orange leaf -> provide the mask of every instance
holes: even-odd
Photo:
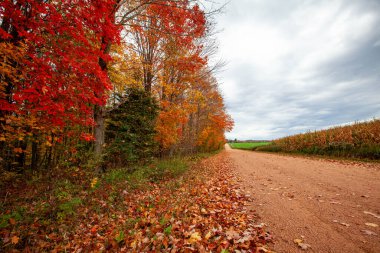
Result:
[[[199,233],[197,232],[193,232],[195,233],[192,233],[188,241],[190,242],[188,243],[192,243],[192,244],[197,242],[201,240],[202,240],[202,239]]]
[[[23,152],[22,148],[15,148],[12,150],[16,153],[23,153]]]
[[[19,237],[15,236],[13,236],[11,240],[12,244],[17,244],[19,241]]]
[[[11,225],[15,225],[16,223],[15,219],[11,218],[10,217],[9,222]]]
[[[95,227],[92,227],[90,231],[92,234],[96,234],[97,232],[97,230],[98,226],[93,226]]]
[[[48,90],[45,85],[44,87],[43,85],[42,90],[43,94],[45,94],[49,91]]]

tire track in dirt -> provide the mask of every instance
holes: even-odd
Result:
[[[306,250],[312,252],[380,252],[380,228],[373,225],[380,225],[380,164],[339,161],[320,159],[296,157],[239,150],[233,150],[227,144],[225,154],[233,162],[235,171],[241,178],[241,184],[255,199],[252,206],[274,236],[274,242],[273,249],[278,252],[304,252],[294,243],[294,239],[299,239],[312,246]],[[372,227],[365,224],[371,223]]]

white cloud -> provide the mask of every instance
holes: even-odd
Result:
[[[356,47],[367,40],[370,34],[372,33],[378,19],[374,13],[363,13],[359,14],[351,7],[340,11],[340,4],[332,2],[331,3],[301,11],[299,10],[293,17],[294,20],[303,20],[303,25],[299,25],[299,33],[294,40],[294,44],[298,49],[298,57],[300,60],[296,68],[294,68],[290,77],[292,79],[306,78],[311,77],[317,73],[319,67],[329,63],[330,61],[343,56],[356,49]],[[316,15],[316,19],[312,18]]]

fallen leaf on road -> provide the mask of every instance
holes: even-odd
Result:
[[[210,231],[205,235],[205,239],[208,240],[210,239],[212,235]]]
[[[268,249],[267,249],[263,247],[258,247],[257,250],[259,252],[268,252]]]
[[[365,223],[365,225],[372,227],[378,227],[378,224],[372,223]]]
[[[267,225],[265,223],[261,223],[253,226],[256,228],[262,228]]]
[[[362,213],[367,214],[373,216],[379,219],[380,219],[380,215],[375,214],[371,212],[365,211]]]
[[[306,250],[311,247],[311,245],[304,243],[299,243],[298,245],[302,250]]]
[[[96,234],[97,232],[98,226],[93,226],[95,227],[92,227],[90,231],[92,234]]]
[[[2,237],[3,243],[8,243],[10,240],[10,238],[8,237],[4,237],[3,239]]]
[[[190,242],[188,243],[192,243],[192,244],[197,242],[198,241],[202,240],[202,239],[198,232],[193,232],[195,233],[191,234],[191,236],[188,241]]]
[[[239,233],[235,232],[237,231],[230,230],[226,232],[227,239],[238,239],[240,238]]]
[[[15,225],[16,223],[15,219],[11,218],[10,217],[9,222],[11,225]]]
[[[378,235],[374,232],[369,230],[362,230],[363,233],[367,235],[371,235],[375,236]]]
[[[19,241],[19,237],[17,236],[13,236],[11,240],[12,244],[17,244]]]
[[[298,245],[298,247],[299,247],[303,250],[308,250],[306,249],[311,248],[311,245],[304,243],[303,240],[299,239],[294,239],[294,243]]]

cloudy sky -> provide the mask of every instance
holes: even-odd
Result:
[[[355,121],[380,117],[380,0],[231,0],[223,14],[217,17],[218,28],[223,30],[218,34],[219,46],[219,57],[228,63],[224,70],[218,77],[228,110],[235,122],[234,130],[227,134],[227,138],[249,139],[271,139],[283,136]]]

